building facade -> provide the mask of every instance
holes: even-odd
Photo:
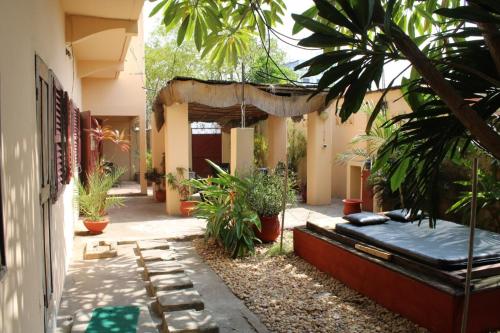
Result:
[[[54,326],[67,268],[72,255],[73,227],[79,215],[75,199],[75,184],[79,168],[79,114],[87,111],[102,118],[115,117],[114,121],[134,129],[138,158],[133,170],[139,174],[145,171],[145,94],[143,90],[144,67],[141,11],[143,0],[26,0],[26,1],[0,1],[0,109],[2,224],[0,239],[1,260],[0,285],[0,332],[18,333],[33,332],[52,332]]]

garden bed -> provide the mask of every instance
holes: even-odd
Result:
[[[270,331],[278,332],[427,332],[426,330],[378,305],[374,302],[352,290],[328,275],[319,271],[314,267],[292,253],[279,256],[270,256],[265,254],[270,250],[270,245],[260,245],[255,256],[234,260],[229,258],[216,246],[200,239],[193,242],[200,255],[225,282],[235,295],[244,301],[247,307],[257,315]],[[291,231],[286,231],[286,243],[289,249],[291,245]]]

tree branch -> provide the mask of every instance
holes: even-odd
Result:
[[[469,105],[445,79],[432,63],[411,39],[411,38],[395,25],[390,23],[389,31],[385,31],[385,33],[392,36],[393,41],[396,46],[412,64],[419,73],[447,106],[453,114],[463,125],[470,133],[475,140],[496,158],[500,160],[500,135],[483,120],[476,111],[472,109]],[[381,29],[386,29],[383,25],[385,13],[379,2],[375,9],[374,16],[382,25]]]

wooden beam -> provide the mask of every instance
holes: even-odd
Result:
[[[131,20],[115,19],[77,15],[66,15],[66,22],[65,41],[69,44],[75,44],[97,33],[108,30],[119,29],[124,29],[127,36],[136,36],[138,33],[138,24],[136,20]]]

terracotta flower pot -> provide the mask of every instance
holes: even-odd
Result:
[[[155,197],[156,201],[161,202],[165,202],[166,198],[166,191],[164,190],[155,190]]]
[[[352,214],[355,213],[360,213],[361,211],[361,205],[362,201],[358,199],[345,199],[341,201],[344,203],[343,214],[346,215]]]
[[[269,242],[273,242],[279,237],[281,230],[279,221],[278,216],[259,216],[261,223],[261,228],[260,232],[256,227],[255,230],[255,234],[261,241],[265,243]]]
[[[187,201],[181,201],[180,204],[181,215],[184,217],[188,217],[191,216],[192,211],[195,207],[197,204],[197,202],[195,201],[191,201],[185,200]]]
[[[106,226],[108,225],[109,221],[108,219],[104,219],[99,221],[95,221],[88,219],[84,219],[83,224],[84,222],[85,227],[89,230],[90,234],[98,234],[102,233]]]

